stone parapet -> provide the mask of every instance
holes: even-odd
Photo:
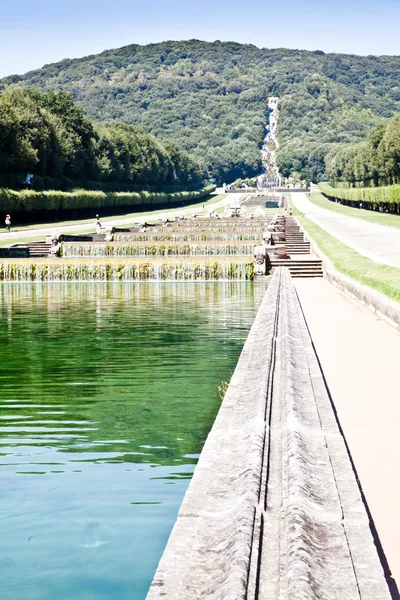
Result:
[[[369,525],[367,514],[345,445],[336,420],[295,290],[287,269],[276,269],[245,345],[218,415],[207,441],[180,510],[178,518],[146,600],[323,600],[389,600],[390,596]]]

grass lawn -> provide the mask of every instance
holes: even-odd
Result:
[[[310,201],[322,208],[328,209],[332,211],[378,224],[400,228],[400,215],[396,215],[383,213],[367,210],[349,207],[329,200],[319,192],[316,192],[309,195]]]
[[[6,240],[0,241],[0,248],[5,247],[7,247],[16,244],[23,244],[33,242],[43,242],[44,240],[44,236],[42,235],[40,236],[19,238],[10,238]],[[87,232],[85,230],[85,233],[94,232],[95,230],[96,229],[90,230],[89,231],[89,227]],[[74,234],[74,232],[64,232],[67,234]],[[82,235],[84,235],[83,232]]]
[[[150,220],[164,214],[165,212],[178,211],[179,209],[192,210],[198,214],[208,211],[208,207],[224,199],[228,194],[219,194],[217,195],[211,195],[208,200],[205,199],[194,204],[182,204],[182,207],[178,204],[166,207],[162,209],[153,210],[142,212],[134,212],[130,213],[105,216],[100,215],[101,221],[103,223],[119,219],[132,219],[132,221],[139,217],[149,217]],[[41,223],[28,224],[21,226],[12,226],[12,231],[15,232],[40,228],[61,227],[71,225],[82,225],[87,224],[93,226],[95,219],[96,209],[94,209],[94,215],[92,219],[87,219]],[[202,207],[203,203],[205,207],[203,212]],[[94,227],[89,231],[95,231]]]
[[[377,263],[359,254],[326,232],[307,218],[291,204],[293,212],[305,230],[316,243],[322,252],[330,259],[337,271],[346,275],[354,280],[371,288],[387,296],[393,300],[400,302],[400,269],[393,267]]]

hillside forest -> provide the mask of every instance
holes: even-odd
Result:
[[[157,138],[157,144],[173,144],[202,162],[209,175],[219,183],[257,175],[261,169],[260,150],[265,133],[268,96],[278,96],[280,101],[278,166],[285,177],[297,172],[307,180],[318,181],[326,177],[325,157],[337,152],[339,147],[365,142],[370,132],[385,125],[400,110],[400,56],[361,56],[281,49],[264,49],[232,42],[206,42],[190,40],[179,42],[171,41],[143,46],[133,45],[74,60],[67,59],[20,76],[11,76],[0,81],[0,89],[16,90],[26,88],[47,92],[68,92],[87,117],[96,123],[96,134],[105,146],[105,140],[123,135],[118,125],[138,126]],[[110,157],[107,153],[100,163],[108,174],[117,177],[116,170],[109,167]]]

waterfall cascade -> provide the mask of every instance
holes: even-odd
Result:
[[[236,259],[232,261],[228,259],[220,259],[216,261],[199,259],[182,261],[172,260],[156,261],[114,262],[65,262],[26,263],[0,263],[0,281],[6,282],[83,281],[124,281],[128,282],[143,281],[188,281],[227,280],[254,280],[254,271],[253,258],[250,259]]]
[[[254,243],[242,243],[238,242],[222,243],[214,242],[180,243],[172,242],[168,244],[159,243],[155,244],[150,244],[141,242],[137,243],[131,241],[131,243],[87,244],[63,244],[62,249],[62,256],[65,258],[73,258],[88,257],[92,258],[121,257],[137,257],[188,256],[192,257],[203,256],[220,256],[224,257],[235,256],[253,256]]]
[[[60,242],[56,237],[50,239],[47,244],[36,242],[28,246],[30,257],[23,259],[9,257],[0,262],[0,282],[81,281],[160,281],[253,280],[255,273],[255,263],[267,233],[278,217],[265,216],[265,211],[260,208],[260,217],[248,218],[242,216],[227,218],[207,218],[179,219],[169,222],[141,225],[112,234],[92,236],[92,241],[83,241],[82,236],[72,237]],[[40,254],[44,249],[47,254]]]
[[[196,242],[207,241],[211,242],[248,241],[260,241],[260,230],[247,232],[249,231],[219,232],[214,232],[208,233],[203,231],[196,233],[177,233],[173,232],[167,233],[162,233],[126,234],[118,234],[114,235],[114,242],[127,242],[131,243],[144,242]]]
[[[281,178],[277,164],[277,151],[279,146],[278,137],[279,97],[270,97],[268,101],[268,112],[265,138],[262,148],[262,165],[263,163],[262,173],[257,180],[257,184],[259,188],[266,188],[277,187],[281,185]]]

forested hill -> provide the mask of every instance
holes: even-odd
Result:
[[[76,60],[65,60],[21,76],[12,76],[0,81],[0,88],[11,85],[33,87],[44,90],[69,90],[88,116],[96,120],[139,124],[152,134],[179,144],[182,148],[204,159],[210,173],[226,181],[255,174],[260,168],[260,146],[263,138],[268,94],[281,97],[279,164],[284,175],[300,170],[307,178],[318,179],[324,174],[324,155],[337,144],[355,142],[364,139],[372,127],[400,111],[400,57],[368,57],[282,49],[260,49],[254,46],[219,42],[210,43],[191,40],[183,42],[168,42],[143,46],[133,45]]]

